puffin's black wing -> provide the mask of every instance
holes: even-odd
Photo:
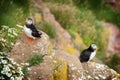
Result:
[[[41,37],[41,34],[43,34],[38,32],[40,31],[37,30],[33,24],[31,25],[27,25],[32,31],[32,36],[37,37],[37,38]]]
[[[82,62],[87,62],[89,60],[91,52],[90,51],[86,49],[87,50],[85,50],[81,53],[79,57],[81,63]]]

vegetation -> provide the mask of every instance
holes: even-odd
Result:
[[[15,28],[11,28],[8,26],[4,26],[6,25],[2,26],[1,25],[0,35],[1,33],[0,38],[0,51],[5,51],[9,52],[14,44],[18,36],[19,33],[20,35],[20,31],[21,29],[17,27]]]
[[[113,8],[110,8],[106,3],[105,5],[105,0],[95,0],[97,1],[91,0],[75,0],[75,2],[74,2],[77,7],[81,10],[81,8],[85,9],[84,8],[88,10],[91,10],[98,20],[104,20],[104,21],[112,23],[118,26],[119,28],[120,26],[120,22],[119,24],[120,20],[120,12],[117,11],[112,9]]]
[[[8,27],[13,27],[17,24],[23,24],[26,18],[29,14],[29,2],[31,1],[27,0],[22,1],[18,0],[6,0],[8,1],[4,0],[1,0],[0,3],[0,11],[1,11],[0,15],[1,19],[0,20],[0,26],[5,25],[10,26]]]
[[[46,22],[42,22],[41,24],[41,28],[39,28],[43,31],[48,34],[51,39],[55,39],[57,37],[56,34],[56,30],[55,29],[50,23]]]
[[[114,69],[115,70],[120,73],[120,68],[119,70],[120,66],[119,63],[120,65],[120,57],[119,56],[115,54],[116,55],[114,55],[109,59],[111,60],[106,63],[109,67]]]
[[[67,75],[68,77],[67,72],[67,65],[65,61],[58,58],[54,58],[53,61],[53,69],[54,67],[53,72],[53,79],[51,80],[68,80]]]
[[[39,64],[43,62],[43,55],[35,55],[31,57],[28,61],[28,62],[30,65],[31,66],[39,65]]]
[[[0,80],[22,80],[24,75],[22,71],[22,67],[11,59],[7,57],[6,53],[2,52],[0,52]]]
[[[18,35],[21,31],[22,30],[15,25],[19,25],[17,24],[22,25],[23,25],[23,22],[24,24],[26,18],[29,14],[29,5],[30,1],[26,0],[25,1],[13,0],[6,0],[8,1],[4,0],[1,0],[0,3],[0,12],[1,10],[0,15],[0,19],[1,17],[0,22],[0,27],[1,25],[0,30],[0,35],[1,33],[0,38],[0,51],[10,51],[12,46],[12,44],[13,46],[15,42],[18,37]]]
[[[102,38],[102,34],[103,30],[102,26],[98,19],[96,17],[92,10],[88,9],[89,8],[78,7],[76,3],[75,5],[76,1],[71,2],[70,0],[66,0],[69,1],[70,4],[69,5],[65,2],[64,4],[62,0],[60,4],[58,0],[58,2],[53,0],[48,0],[50,1],[45,0],[47,3],[51,11],[54,15],[56,19],[62,26],[62,27],[68,31],[73,39],[75,38],[73,31],[74,32],[78,32],[80,37],[82,37],[84,43],[88,46],[92,43],[96,42],[95,43],[99,46],[99,53],[101,53],[101,55],[105,55],[103,53],[104,49],[105,51],[106,45],[104,45],[104,43],[106,40],[106,38]],[[100,56],[99,54],[98,56]],[[71,13],[73,14],[70,14]]]

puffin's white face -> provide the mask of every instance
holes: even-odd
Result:
[[[29,25],[33,24],[33,23],[32,19],[29,19],[29,17],[26,21],[27,24]]]
[[[97,50],[97,48],[96,44],[91,44],[91,47],[95,50]]]

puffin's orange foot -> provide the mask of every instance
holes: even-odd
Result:
[[[27,41],[27,43],[31,45],[33,43],[33,39],[28,37],[23,38]]]

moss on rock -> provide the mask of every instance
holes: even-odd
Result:
[[[61,59],[57,58],[54,58],[53,61],[53,69],[54,67],[53,72],[53,80],[68,80],[67,77],[67,65],[65,61]]]

